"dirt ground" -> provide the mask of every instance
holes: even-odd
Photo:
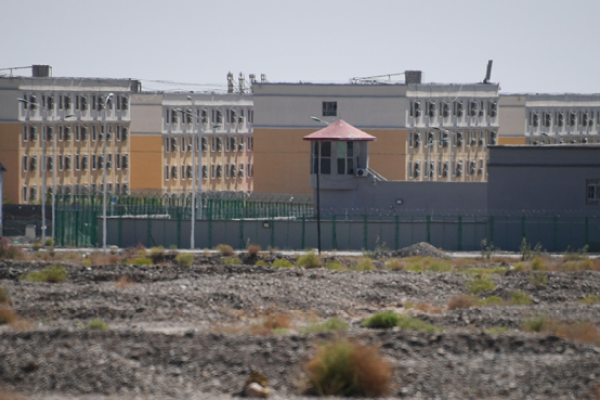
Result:
[[[375,271],[339,271],[247,265],[222,265],[217,258],[200,258],[190,267],[172,265],[122,265],[91,266],[63,264],[69,276],[61,283],[30,282],[19,279],[25,273],[37,271],[53,263],[0,260],[0,285],[10,294],[10,305],[21,321],[0,327],[0,397],[35,399],[228,399],[240,390],[248,374],[255,369],[268,377],[273,399],[300,399],[305,382],[302,369],[320,342],[335,337],[337,333],[303,333],[303,328],[335,316],[350,324],[345,335],[365,344],[377,344],[393,368],[393,389],[390,398],[417,399],[597,399],[600,370],[600,347],[595,337],[579,340],[550,332],[526,332],[523,324],[539,316],[569,325],[584,322],[600,325],[600,303],[582,304],[581,299],[600,294],[600,273],[592,271],[515,271],[512,265],[503,264],[508,272],[488,274],[495,287],[477,294],[482,299],[497,296],[506,301],[497,305],[474,305],[469,308],[448,309],[448,301],[465,293],[473,274],[450,272],[416,272],[384,269],[382,261]],[[409,314],[438,327],[434,333],[399,329],[372,329],[361,327],[362,320],[382,309]],[[287,329],[276,331],[261,329],[267,318],[286,317]],[[509,300],[517,290],[532,300],[530,305],[514,305]],[[97,319],[106,323],[109,329],[89,329],[90,322]],[[482,262],[476,268],[491,268],[498,265]]]

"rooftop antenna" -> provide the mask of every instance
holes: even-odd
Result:
[[[493,61],[494,60],[489,60],[487,66],[486,75],[484,80],[483,81],[484,84],[488,84],[491,78],[492,65]]]

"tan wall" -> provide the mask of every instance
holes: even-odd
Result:
[[[20,124],[0,124],[0,161],[7,170],[3,176],[3,180],[4,196],[8,198],[13,203],[20,203],[20,190],[19,179],[22,168],[20,164],[19,145],[19,134],[22,128]]]
[[[254,132],[255,160],[254,191],[260,193],[312,194],[310,187],[310,143],[303,140],[303,137],[316,131],[312,129],[262,129],[256,128]],[[406,149],[406,130],[364,130],[378,139],[374,142],[370,142],[370,151],[369,166],[388,180],[404,180],[406,175],[405,165]]]
[[[526,143],[526,138],[524,137],[499,137],[498,142],[499,145],[525,145]]]
[[[162,190],[163,176],[163,144],[162,135],[147,135],[141,136],[135,135],[131,135],[131,187],[132,191],[136,190],[149,189]]]

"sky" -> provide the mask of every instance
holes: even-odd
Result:
[[[141,79],[144,90],[196,90],[225,89],[227,72],[259,75],[264,72],[270,82],[349,82],[350,78],[399,73],[408,70],[422,70],[423,82],[466,83],[483,81],[488,60],[493,60],[492,81],[499,82],[503,93],[527,92],[540,93],[600,93],[600,0],[368,0],[100,0],[3,0],[0,15],[0,68],[47,64],[52,66],[54,76],[129,78]],[[15,74],[29,74],[28,70],[15,70]]]

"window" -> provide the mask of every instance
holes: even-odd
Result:
[[[497,111],[498,107],[497,102],[489,102],[488,105],[488,116],[491,118],[495,118],[497,115]]]
[[[208,122],[208,114],[207,110],[201,110],[200,117],[202,125],[203,124],[207,124]]]
[[[252,172],[251,165],[249,162],[247,165],[246,173],[248,178],[250,178],[252,176]]]
[[[477,102],[471,101],[467,104],[469,104],[469,116],[471,117],[475,117],[477,114]]]
[[[223,168],[222,164],[219,164],[217,167],[217,178],[222,178],[223,176]]]
[[[218,152],[222,152],[223,150],[223,138],[221,137],[217,137],[217,150]]]
[[[65,158],[65,170],[71,170],[71,155],[67,155]]]
[[[86,96],[81,96],[80,100],[81,102],[81,109],[82,111],[86,111],[88,108],[88,100]]]
[[[186,170],[185,165],[181,165],[181,179],[184,180],[186,179]],[[190,178],[190,176],[187,176],[187,178]]]
[[[490,143],[493,145],[497,145],[497,132],[495,131],[491,131],[490,134]]]
[[[96,97],[94,94],[92,97],[92,109],[96,109],[97,108]]]
[[[122,96],[120,97],[121,103],[121,109],[125,111],[128,110],[128,102],[129,100],[127,96]]]
[[[52,141],[53,137],[53,128],[51,126],[47,126],[46,128],[46,132],[45,139],[47,141]]]
[[[112,183],[108,183],[107,186],[107,193],[108,193],[112,194],[113,192],[113,185]]]
[[[108,129],[106,139],[107,141],[111,141],[113,138],[113,127],[112,125],[108,125]]]
[[[464,110],[462,101],[454,101],[454,105],[453,114],[455,117],[461,118],[463,115]]]
[[[28,169],[28,156],[26,155],[25,154],[22,158],[23,171],[25,171],[25,173]]]
[[[165,169],[164,173],[165,177],[165,180],[169,180],[170,178],[170,170],[169,165],[165,165]]]
[[[72,139],[71,130],[71,126],[65,126],[65,130],[64,135],[65,141],[71,141]]]
[[[88,141],[88,127],[86,126],[81,126],[81,140],[84,141]]]
[[[337,102],[322,102],[322,116],[337,116]]]
[[[253,149],[253,137],[248,137],[247,144],[247,149],[248,151],[252,151]]]
[[[573,127],[576,126],[576,121],[577,117],[575,112],[570,112],[569,115],[569,126]]]
[[[116,127],[116,141],[121,141],[121,127],[122,126],[118,125]]]
[[[36,187],[35,185],[30,188],[30,198],[29,200],[33,202],[37,201],[37,185]]]
[[[29,140],[32,141],[37,141],[37,127],[35,126],[30,126],[29,129]]]
[[[76,154],[75,159],[75,168],[76,170],[80,170],[80,158],[79,154]]]
[[[94,125],[92,127],[92,141],[97,141],[97,136],[98,138],[97,131],[97,127],[98,126]]]
[[[124,154],[122,158],[122,168],[124,169],[128,169],[129,163],[129,158],[128,154]]]
[[[202,175],[203,179],[207,179],[208,177],[208,169],[207,165],[203,165],[202,168]]]
[[[323,142],[318,142],[320,145],[320,149],[321,155],[320,159],[321,167],[321,174],[331,174],[331,142],[325,141]]]
[[[121,154],[119,153],[117,154],[116,155],[116,169],[120,170],[121,168]]]
[[[97,168],[97,162],[96,155],[92,155],[91,160],[92,158],[92,170],[96,170]]]
[[[79,125],[76,125],[75,128],[75,141],[79,142],[81,138],[80,135],[80,129]]]
[[[416,132],[415,131],[413,140],[414,146],[415,148],[419,148],[421,144],[421,137],[420,133]]]
[[[239,144],[238,149],[239,151],[243,151],[245,146],[245,140],[244,136],[240,136]]]
[[[431,118],[433,118],[435,115],[435,102],[429,101],[426,104],[427,111],[426,109],[427,115]]]
[[[211,179],[215,179],[216,175],[216,168],[214,164],[212,164],[211,167]]]
[[[104,156],[102,155],[98,155],[100,156],[97,156],[98,169],[104,169],[105,164],[104,161]]]
[[[421,115],[421,111],[420,102],[416,101],[411,101],[410,104],[410,116],[415,118],[419,118]]]
[[[194,173],[192,165],[188,165],[186,168],[187,174],[186,174],[188,179],[192,179],[193,171]]]
[[[59,165],[58,166],[60,171],[64,170],[64,156],[61,154],[60,153],[58,160],[59,161]]]
[[[127,183],[124,183],[122,186],[122,194],[124,195],[128,195],[129,193],[129,188]]]
[[[128,139],[128,128],[127,126],[123,126],[122,129],[122,141],[127,141]]]
[[[30,171],[36,171],[37,169],[37,157],[38,156],[34,155],[31,157],[30,166]]]
[[[586,199],[587,205],[596,205],[600,204],[600,179],[587,179],[586,182]]]
[[[203,137],[201,138],[202,146],[202,151],[204,152],[208,151],[208,139],[207,137]]]
[[[65,110],[69,110],[71,107],[71,100],[70,96],[65,96],[64,99],[64,106]]]
[[[239,166],[238,171],[238,176],[242,178],[244,177],[244,165],[242,162]]]
[[[420,178],[421,174],[421,167],[420,162],[415,162],[414,165],[413,176],[415,179]]]
[[[169,153],[171,149],[171,139],[169,137],[165,137],[165,153]]]
[[[230,170],[228,162],[226,165],[225,163],[225,178],[228,179],[230,178]]]
[[[225,138],[225,142],[226,146],[225,148],[226,152],[230,152],[231,150],[231,143],[230,138],[226,137],[228,138]]]
[[[337,142],[337,173],[341,175],[343,174],[354,175],[354,142]]]
[[[26,203],[28,200],[28,187],[25,185],[24,184],[22,193],[23,201],[24,202]]]
[[[178,179],[178,170],[177,166],[172,166],[171,169],[171,178],[176,179]]]
[[[112,166],[113,158],[113,154],[109,154],[107,155],[107,159],[106,168],[108,169],[112,169],[113,165]]]
[[[81,168],[84,170],[87,170],[88,168],[88,155],[83,155],[81,164]]]
[[[177,137],[173,137],[172,139],[171,137],[171,149],[173,152],[177,152],[178,150],[178,139]]]
[[[463,173],[463,162],[464,161],[460,160],[457,162],[456,169],[456,176],[461,177]]]
[[[231,170],[231,178],[235,179],[237,175],[237,170],[236,165],[237,164],[233,163],[230,168]]]

